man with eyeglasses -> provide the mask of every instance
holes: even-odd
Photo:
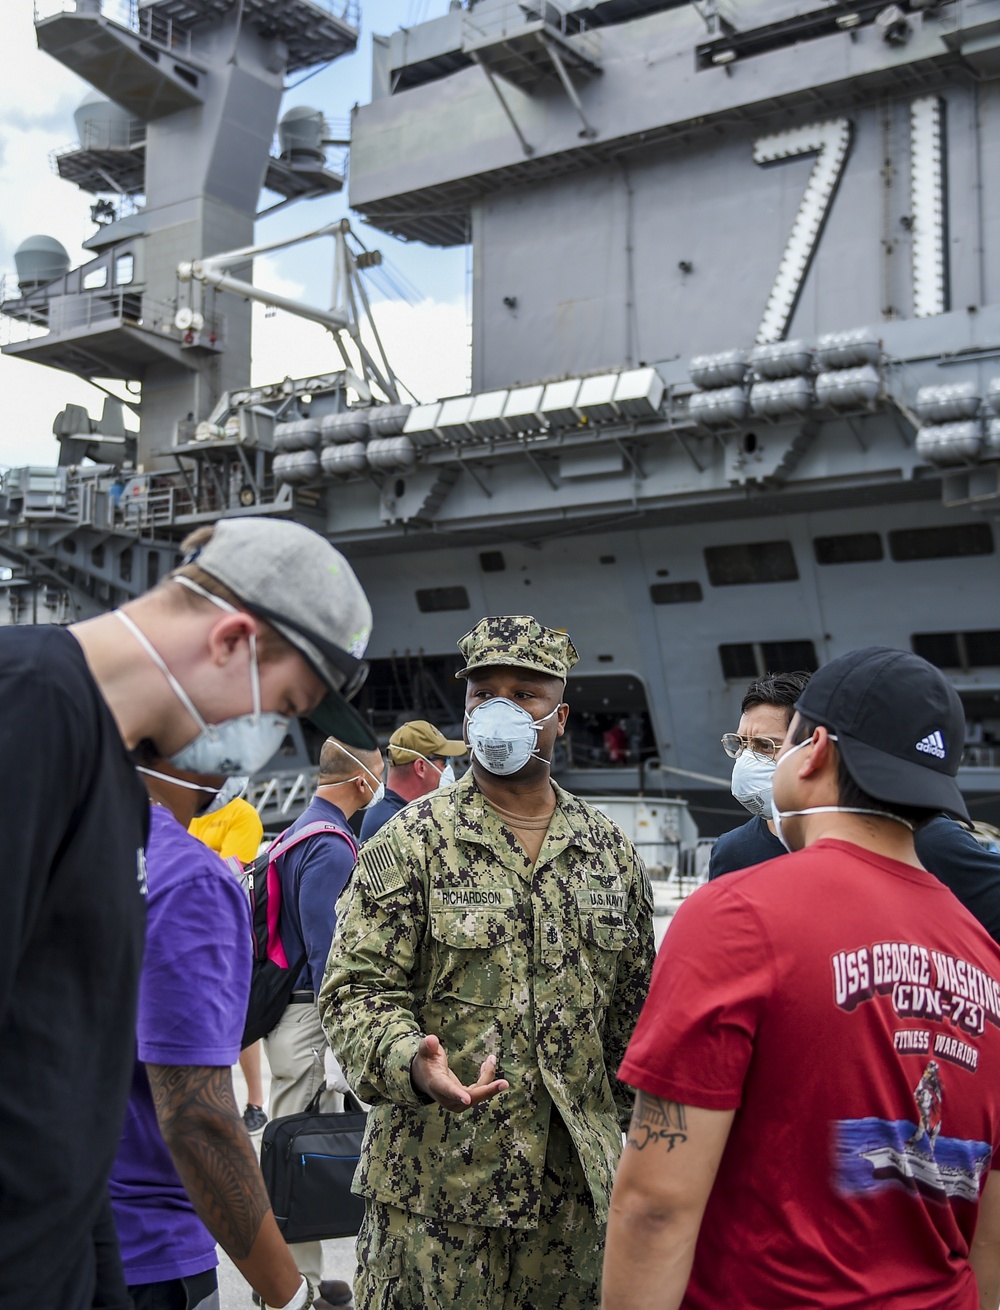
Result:
[[[750,683],[743,698],[737,733],[726,733],[722,739],[723,748],[733,761],[732,794],[753,817],[740,827],[722,835],[716,842],[711,853],[708,875],[710,880],[726,873],[782,855],[785,850],[776,836],[771,810],[771,781],[777,756],[785,740],[796,701],[807,685],[811,674],[804,672],[772,673]]]
[[[437,727],[424,720],[406,722],[394,731],[388,742],[388,771],[384,798],[366,810],[360,831],[361,841],[368,841],[397,813],[405,806],[456,780],[450,759],[466,754],[467,748],[463,740],[448,740]]]
[[[794,702],[808,685],[810,673],[773,674],[750,684],[744,697],[738,733],[724,735],[721,742],[728,755],[734,759],[732,794],[755,816],[738,828],[721,836],[713,846],[707,879],[711,880],[786,854],[771,817],[771,778],[794,711]],[[1000,944],[1000,857],[983,846],[969,830],[942,813],[919,828],[915,836],[916,853],[923,867],[936,875]]]
[[[648,998],[618,1075],[639,1093],[611,1202],[604,1266],[603,1310],[708,1310],[737,1301],[742,1306],[884,1307],[900,1310],[973,1310],[1000,1305],[1000,953],[983,928],[926,868],[913,836],[944,813],[967,822],[966,804],[957,783],[966,725],[959,695],[938,670],[910,652],[875,647],[834,658],[813,677],[800,697],[773,775],[773,815],[786,855],[720,879],[681,905],[658,957]]]

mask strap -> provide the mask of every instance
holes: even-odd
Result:
[[[817,806],[802,810],[779,811],[783,821],[786,817],[809,815],[819,813],[841,813],[867,815],[890,820],[908,828],[911,832],[915,832],[915,825],[902,817],[886,811],[866,808],[835,806]]]
[[[251,669],[252,712],[254,721],[259,723],[261,716],[261,692],[256,642],[256,634],[251,632],[248,636],[249,640],[249,650]]]
[[[341,743],[337,739],[336,743],[340,750],[359,766],[375,783],[375,790],[377,790],[381,780],[359,759],[355,756]],[[355,778],[342,780],[346,782],[355,780]]]
[[[238,608],[222,598],[211,593],[193,580],[183,576],[178,576],[171,580],[183,586],[192,592],[199,595],[218,607],[232,613],[241,613]]]
[[[537,732],[540,728],[539,726],[555,715],[562,706],[563,702],[560,702],[553,710],[538,720],[534,720],[534,724]]]
[[[534,726],[536,733],[540,730],[540,725],[557,713],[564,702],[560,702],[551,712],[540,719],[534,721]],[[552,770],[552,762],[543,758],[536,749],[530,752],[531,756],[543,763]]]
[[[146,636],[126,613],[120,609],[114,611],[114,615],[123,623],[167,679],[173,691],[202,732],[212,733],[214,729],[204,720],[183,687],[170,670],[163,659]]]
[[[191,790],[207,792],[213,795],[217,795],[221,789],[201,785],[166,774],[144,766],[136,766],[136,771],[147,776],[159,779],[167,783]]]
[[[394,752],[401,752],[410,754],[419,757],[427,763],[442,777],[445,770],[437,765],[427,757],[411,748],[394,746],[390,748]],[[389,764],[393,764],[392,759]]]
[[[248,633],[251,663],[252,713],[255,721],[259,721],[261,716],[261,693],[259,677],[259,666],[257,656],[256,633]],[[238,614],[244,612],[222,598],[213,594],[191,579],[184,576],[178,576],[172,580],[227,612]]]

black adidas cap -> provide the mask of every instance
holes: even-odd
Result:
[[[943,675],[927,661],[909,652],[882,647],[868,647],[834,659],[814,674],[794,707],[805,718],[836,733],[838,749],[854,782],[872,797],[885,802],[940,810],[968,821],[966,804],[955,780],[964,748],[965,716],[959,696]]]

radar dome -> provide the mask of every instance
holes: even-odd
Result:
[[[70,269],[70,255],[58,240],[42,234],[27,237],[13,253],[19,288],[23,291],[28,291],[64,275]]]
[[[96,91],[91,91],[82,101],[73,115],[81,147],[85,149],[107,149],[115,147],[127,147],[135,133],[132,129],[133,119],[127,110]]]
[[[322,159],[324,155],[322,141],[326,133],[326,123],[322,111],[308,106],[298,106],[290,109],[281,117],[278,127],[279,144],[281,155],[293,159],[305,157]]]

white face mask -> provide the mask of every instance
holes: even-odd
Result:
[[[775,760],[758,757],[745,747],[733,764],[731,792],[741,805],[752,814],[768,820],[772,818],[772,780],[776,764]]]
[[[385,788],[384,781],[378,777],[359,759],[338,742],[341,751],[357,764],[369,778],[362,778],[360,774],[343,781],[348,782],[361,779],[372,793],[371,799],[360,809],[368,810],[373,808],[385,798]],[[372,788],[372,782],[376,784]]]
[[[136,772],[188,790],[207,793],[208,797],[195,811],[195,817],[200,818],[221,808],[217,802],[224,790],[202,785],[161,772],[146,766],[136,765]],[[234,779],[230,781],[243,781],[244,783],[249,780]],[[229,796],[226,802],[234,797]]]
[[[236,776],[230,776],[206,808],[200,814],[205,815],[219,811],[234,800],[242,797],[250,781],[249,776]]]
[[[559,704],[549,713],[536,721],[524,707],[504,697],[493,697],[475,708],[467,717],[470,749],[475,758],[490,772],[498,776],[508,776],[518,772],[534,757],[549,765],[536,751],[537,735],[544,723],[559,711]]]
[[[776,835],[786,850],[791,853],[793,849],[783,831],[783,821],[789,817],[823,813],[841,813],[867,815],[891,820],[908,828],[911,832],[915,831],[914,825],[901,817],[882,810],[866,808],[839,806],[817,806],[794,810],[781,810],[772,802],[773,816]],[[797,744],[780,757],[785,760],[797,751],[811,744],[812,737]],[[829,734],[828,740],[835,742],[839,739],[834,734]]]
[[[139,642],[169,682],[171,688],[200,729],[198,735],[179,751],[166,758],[177,768],[193,773],[247,776],[255,774],[275,755],[286,734],[289,720],[285,716],[262,712],[259,674],[255,634],[249,635],[252,712],[213,724],[206,722],[189,696],[145,635],[124,611],[118,610],[114,613]],[[208,592],[188,578],[174,579],[228,612],[240,613],[235,607]]]
[[[448,760],[443,768],[435,764],[432,760],[411,748],[394,747],[391,749],[398,752],[415,756],[425,761],[438,775],[437,790],[457,781],[452,760]]]

